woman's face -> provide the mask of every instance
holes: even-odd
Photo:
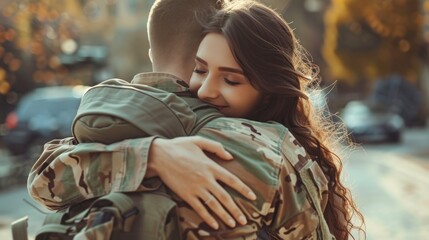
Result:
[[[250,83],[244,74],[241,68],[234,58],[226,39],[222,34],[214,33],[210,33],[205,36],[200,45],[195,60],[196,66],[190,80],[190,87],[191,91],[196,92],[201,100],[210,104],[218,108],[220,112],[229,117],[239,117],[243,118],[249,115],[260,99],[260,94]]]

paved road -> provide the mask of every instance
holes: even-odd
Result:
[[[429,207],[429,128],[425,129],[412,129],[406,131],[402,144],[397,145],[366,145],[352,152],[349,158],[345,163],[345,176],[347,183],[351,187],[359,206],[366,218],[368,240],[404,240],[408,239],[419,240],[429,240]],[[43,215],[21,200],[25,198],[30,199],[23,184],[0,191],[0,239],[12,239],[9,227],[10,222],[26,215],[29,215],[29,231],[32,236],[43,221]],[[4,153],[0,153],[0,166],[6,161]]]
[[[429,128],[425,129],[412,129],[405,132],[402,145],[365,145],[353,152],[346,164],[347,181],[351,187],[359,206],[366,218],[368,240],[382,239],[403,240],[407,239],[420,240],[429,240],[429,229],[427,225],[429,219]]]
[[[426,224],[429,223],[429,183],[429,171],[417,164],[394,154],[379,151],[372,149],[362,153],[353,155],[347,165],[346,170],[349,175],[348,180],[359,206],[365,217],[367,228],[368,240],[383,239],[408,240],[408,239],[419,240],[425,240],[429,239],[429,229]]]

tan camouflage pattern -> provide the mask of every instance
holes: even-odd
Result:
[[[111,239],[112,233],[114,226],[114,218],[113,218],[108,221],[98,225],[85,228],[80,232],[73,237],[73,240],[96,240],[103,239],[101,240],[107,239]],[[94,218],[94,217],[90,215],[90,219],[88,221],[88,225],[92,222],[92,218]]]
[[[29,174],[27,185],[30,195],[37,201],[41,203],[51,210],[58,210],[80,201],[95,197],[102,196],[110,192],[124,192],[140,190],[145,190],[145,187],[141,184],[147,168],[147,158],[150,145],[154,137],[150,137],[143,139],[131,139],[109,145],[105,145],[96,143],[82,143],[76,146],[73,138],[67,138],[60,140],[53,140],[45,144],[43,153],[33,166]]]
[[[234,156],[234,161],[220,161],[211,156],[218,163],[242,179],[257,195],[257,201],[249,201],[231,189],[227,188],[248,219],[248,225],[231,228],[225,225],[218,219],[221,228],[213,230],[183,201],[173,194],[172,195],[178,206],[178,213],[180,220],[182,239],[257,239],[258,232],[262,229],[269,234],[269,239],[320,239],[320,230],[319,217],[313,205],[318,204],[324,209],[327,202],[327,181],[319,166],[311,160],[305,150],[285,127],[277,123],[259,123],[244,119],[219,118],[207,124],[197,135],[218,141]],[[33,167],[28,180],[28,189],[31,196],[50,209],[58,209],[85,199],[106,194],[110,191],[145,191],[142,181],[146,171],[148,149],[153,138],[146,138],[127,140],[110,145],[91,143],[74,145],[73,138],[61,140],[54,140],[45,145],[44,152]],[[303,169],[310,171],[318,191],[319,202],[312,202],[298,172]],[[148,76],[157,77],[156,75],[146,74],[144,78]]]

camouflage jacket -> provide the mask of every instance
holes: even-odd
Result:
[[[266,234],[271,239],[327,239],[322,236],[321,229],[324,222],[322,212],[327,202],[327,181],[319,165],[311,160],[305,150],[297,141],[290,131],[282,125],[274,122],[263,123],[242,119],[226,118],[222,117],[209,122],[196,135],[221,142],[234,157],[234,161],[218,161],[215,157],[211,156],[216,162],[239,177],[257,193],[257,201],[249,201],[235,192],[227,188],[248,219],[248,225],[230,228],[220,222],[219,230],[213,230],[183,201],[173,194],[173,198],[177,203],[182,235],[182,239],[256,239],[258,234]],[[146,171],[148,153],[153,137],[126,140],[108,145],[96,143],[86,143],[76,144],[73,138],[51,141],[45,145],[43,153],[34,165],[28,179],[28,189],[31,196],[50,209],[57,209],[90,198],[104,195],[112,191],[126,192],[151,190],[145,186],[143,179]],[[146,74],[144,79],[134,79],[133,83],[148,83],[156,79],[157,74]],[[303,172],[310,179],[312,187],[304,183]],[[178,81],[173,76],[171,80]]]

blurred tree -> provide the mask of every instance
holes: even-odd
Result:
[[[21,61],[23,52],[19,47],[16,42],[17,36],[17,29],[9,19],[3,15],[0,14],[0,74],[0,94],[5,95],[9,92],[13,85],[16,81],[19,74],[23,72],[19,70],[21,69],[23,64],[22,59]],[[25,87],[21,90],[25,91]]]
[[[73,3],[77,1],[66,1],[66,5],[63,1],[43,0],[29,0],[25,1],[2,1],[0,11],[0,123],[4,121],[6,114],[12,110],[17,103],[20,97],[35,87],[47,85],[55,85],[76,84],[76,81],[68,80],[70,76],[65,68],[60,64],[59,54],[61,50],[62,43],[71,38],[77,39],[79,32],[74,22],[63,12],[66,6],[69,12],[75,10],[67,2]]]
[[[415,83],[419,79],[421,66],[419,55],[422,44],[422,19],[419,0],[362,0],[358,1],[348,0],[332,0],[332,4],[325,16],[326,31],[323,51],[331,73],[334,79],[339,79],[351,83],[369,86],[368,81],[393,74],[400,74],[410,81]]]
[[[10,90],[12,90],[22,93],[27,91],[37,85],[55,85],[64,84],[66,76],[66,71],[61,65],[58,57],[63,43],[68,39],[77,39],[79,32],[75,25],[66,14],[62,13],[66,4],[57,1],[43,0],[32,0],[28,1],[16,1],[7,3],[0,13],[0,16],[6,20],[1,22],[5,30],[4,35],[10,39],[1,43],[1,47],[14,46],[15,53],[10,51],[2,56],[0,56],[8,66],[6,70],[8,74],[7,83],[1,86],[9,85],[8,89],[2,86],[0,93],[5,94]],[[10,22],[11,28],[4,27],[4,22]],[[18,77],[21,73],[22,77]]]

